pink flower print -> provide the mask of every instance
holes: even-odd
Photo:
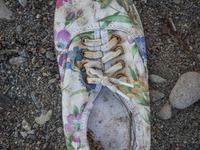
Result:
[[[63,7],[63,0],[58,0],[57,0],[56,7],[57,9],[61,7],[62,5]],[[68,2],[68,0],[64,0],[66,2]]]
[[[69,114],[71,115],[67,116],[67,120],[68,122],[69,123],[65,124],[64,129],[65,127],[65,132],[68,134],[73,134],[72,139],[75,143],[76,142],[80,143],[80,137],[79,133],[80,129],[80,123],[82,115],[82,113],[79,113],[77,116],[77,117],[73,114]]]
[[[58,31],[54,30],[55,47],[58,52],[61,52],[68,48],[69,46],[71,34],[66,30],[61,30],[61,31],[57,33],[57,32]]]

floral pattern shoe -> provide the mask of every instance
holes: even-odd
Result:
[[[54,32],[55,46],[61,79],[62,106],[64,133],[68,150],[90,150],[94,149],[117,150],[146,150],[150,149],[150,103],[149,96],[146,54],[144,35],[142,25],[138,14],[132,0],[57,0],[55,16]]]

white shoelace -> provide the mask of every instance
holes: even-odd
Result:
[[[134,85],[124,82],[122,80],[109,77],[117,71],[122,69],[124,65],[124,62],[120,61],[119,61],[114,65],[102,73],[97,70],[93,69],[94,68],[102,69],[103,71],[103,64],[117,57],[123,53],[123,49],[121,47],[117,47],[115,50],[115,52],[109,52],[103,56],[103,52],[107,52],[108,51],[116,45],[117,45],[119,41],[119,37],[118,36],[114,36],[109,42],[103,45],[101,45],[101,39],[91,40],[87,38],[83,38],[82,41],[83,44],[87,46],[88,49],[83,51],[83,56],[87,59],[85,64],[84,65],[87,75],[88,75],[87,80],[88,84],[96,84],[100,83],[104,86],[108,87],[111,91],[120,95],[127,100],[129,100],[131,99],[119,90],[117,88],[115,85],[123,85],[134,88]],[[93,48],[95,46],[101,46],[101,51],[94,51]],[[93,59],[101,59],[101,61],[96,61]]]

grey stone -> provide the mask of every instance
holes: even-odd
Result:
[[[52,116],[53,111],[51,110],[50,110],[45,114],[42,113],[40,116],[41,117],[36,117],[35,119],[36,123],[42,125],[46,123],[48,121],[49,121]]]
[[[5,110],[9,108],[9,107],[13,105],[13,104],[12,100],[8,97],[4,95],[3,94],[0,90],[0,106],[2,109],[1,110],[5,109]]]
[[[15,131],[14,133],[14,137],[18,137],[18,131]]]
[[[163,108],[158,112],[157,116],[161,119],[165,120],[171,118],[172,112],[171,106],[167,103],[163,106]]]
[[[14,17],[12,15],[14,14],[8,9],[7,8],[3,0],[0,0],[0,19],[4,18],[5,19],[11,21],[9,20],[14,20]]]
[[[9,5],[10,3],[8,0],[5,4],[5,5]]]
[[[172,90],[169,97],[170,101],[172,105],[173,106],[180,109],[184,109],[184,108],[188,107],[200,99],[200,74],[196,72],[188,72],[184,74],[183,74],[178,80],[176,84]]]
[[[22,26],[21,25],[17,26],[16,31],[16,32],[21,33],[22,31]]]
[[[37,135],[31,135],[33,134],[29,135],[28,134],[28,138],[29,138],[34,141],[37,137],[35,136]]]
[[[27,121],[25,118],[22,122],[22,126],[25,130],[30,131],[31,130],[31,126]]]
[[[31,94],[31,98],[34,103],[39,110],[40,107],[38,100],[37,102],[36,94],[38,94],[34,91],[32,91]]]
[[[27,133],[25,132],[20,132],[21,136],[24,138],[26,138],[27,137]]]
[[[20,65],[22,63],[27,61],[27,58],[19,56],[20,57],[15,57],[10,59],[9,62],[11,65]]]
[[[12,89],[8,90],[8,96],[13,99],[17,98],[17,96],[16,92]]]
[[[52,1],[48,3],[51,7],[54,3],[54,1]]]
[[[155,90],[150,90],[149,95],[150,93],[150,99],[153,103],[154,102],[160,99],[164,98],[165,94]]]
[[[150,82],[157,83],[163,83],[167,81],[167,80],[157,75],[153,74],[149,75],[149,78]]]
[[[32,61],[32,64],[35,64],[36,62],[36,57],[33,57],[31,61]]]
[[[49,83],[49,85],[54,83],[58,80],[56,78],[49,80],[48,85]]]
[[[200,54],[197,54],[197,57],[200,61]]]
[[[53,61],[56,60],[55,53],[50,51],[47,51],[46,54],[46,58],[47,58]]]
[[[28,134],[34,134],[36,132],[33,130],[31,130],[26,133]]]
[[[26,6],[27,2],[27,0],[19,0],[19,2],[24,8]]]
[[[60,135],[61,133],[62,135],[63,129],[62,127],[58,127],[57,130],[57,131]]]
[[[46,143],[43,145],[43,149],[45,149],[48,145],[48,143]]]
[[[175,4],[179,4],[181,1],[182,0],[173,0]]]
[[[19,55],[23,57],[28,57],[28,55],[27,51],[23,50],[17,53],[19,54]]]

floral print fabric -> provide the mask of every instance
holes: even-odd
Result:
[[[78,78],[76,82],[81,85],[82,89],[77,90],[72,92],[69,96],[70,98],[81,93],[90,92],[96,88],[96,84],[87,84],[85,80],[87,76],[83,69],[78,63],[83,60],[81,53],[83,49],[77,45],[69,49],[70,45],[77,42],[81,40],[82,37],[89,37],[90,39],[94,39],[94,31],[90,32],[85,32],[78,35],[74,37],[71,31],[72,28],[77,26],[79,21],[83,23],[87,19],[88,15],[88,9],[82,5],[71,8],[65,7],[69,3],[69,0],[57,0],[56,7],[56,12],[66,11],[62,21],[57,21],[62,23],[62,29],[55,27],[54,34],[55,48],[56,52],[62,84],[64,81],[65,73],[69,71],[73,72],[78,74]],[[132,26],[138,30],[141,33],[139,37],[132,38],[127,32],[119,30],[108,30],[108,35],[111,36],[115,34],[121,34],[121,40],[119,44],[123,44],[127,43],[131,45],[133,49],[131,49],[133,58],[138,54],[144,64],[144,67],[146,67],[146,58],[145,40],[143,35],[143,31],[140,19],[131,0],[106,0],[102,1],[96,0],[91,0],[94,3],[98,3],[100,7],[98,11],[105,11],[110,10],[110,12],[116,11],[111,14],[102,16],[96,20],[102,23],[99,27],[99,30],[103,30],[108,28],[112,23],[116,23],[125,24]],[[63,119],[64,123],[64,128],[67,147],[70,150],[81,149],[80,132],[80,125],[83,111],[87,104],[87,102],[82,102],[78,104],[74,104],[70,107],[64,106],[68,113],[66,115]],[[132,79],[128,80],[133,80],[134,88],[130,88],[123,86],[117,86],[121,91],[129,97],[138,100],[138,104],[144,107],[143,118],[146,123],[150,126],[150,118],[149,105],[150,105],[148,93],[148,85],[140,80],[141,73],[137,67],[133,65],[134,66],[128,66],[129,74]],[[65,87],[61,87],[63,92],[69,85]],[[84,0],[86,2],[91,1],[89,0]],[[90,17],[94,17],[92,13]],[[114,6],[119,5],[116,7]]]

